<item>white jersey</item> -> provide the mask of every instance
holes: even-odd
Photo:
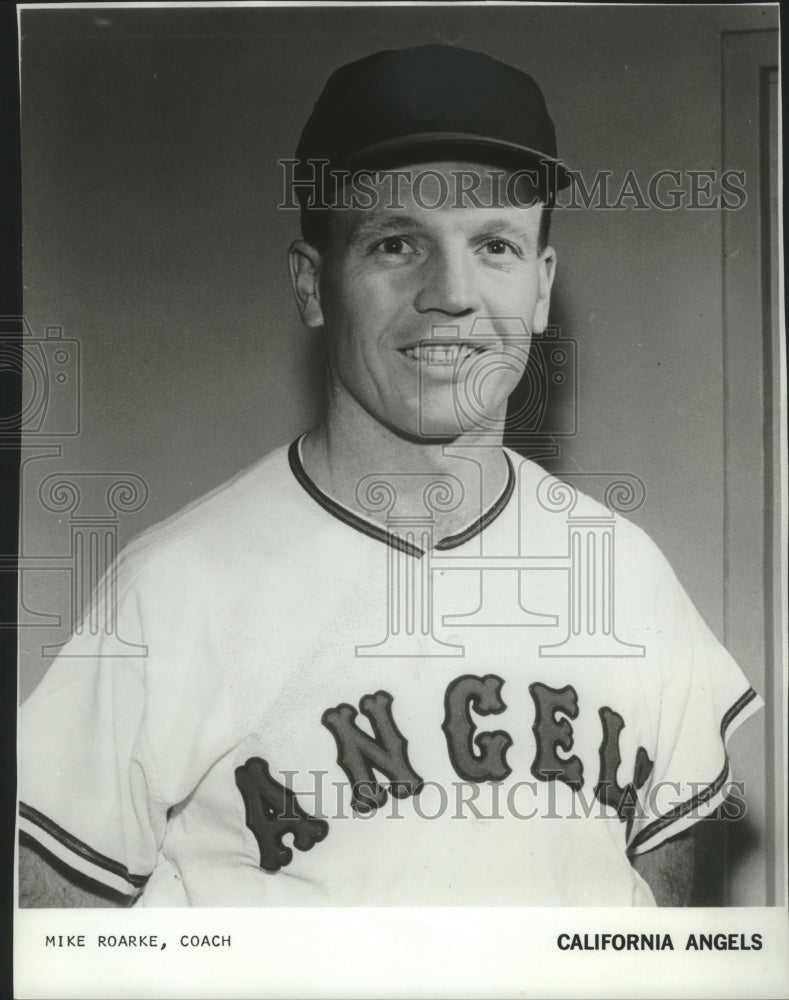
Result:
[[[116,565],[117,613],[106,628],[81,626],[20,712],[20,826],[68,865],[151,906],[334,905],[653,905],[652,894],[629,861],[720,806],[730,779],[724,738],[761,703],[740,670],[707,628],[660,552],[642,531],[510,451],[508,487],[491,509],[461,533],[436,541],[428,521],[398,521],[395,494],[369,478],[360,497],[395,510],[386,528],[323,495],[305,473],[296,444],[283,448],[131,544]],[[446,503],[453,484],[445,482],[431,502]]]

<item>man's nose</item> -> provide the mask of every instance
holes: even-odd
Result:
[[[420,270],[420,286],[414,301],[415,308],[421,313],[434,311],[453,316],[466,315],[477,310],[479,304],[477,291],[472,269],[465,253],[458,249],[444,248],[431,254],[430,258]]]

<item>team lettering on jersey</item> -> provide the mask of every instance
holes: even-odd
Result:
[[[333,734],[338,750],[337,762],[347,777],[351,790],[351,806],[357,813],[368,815],[385,804],[389,794],[399,798],[418,795],[425,783],[408,758],[407,741],[394,719],[392,695],[384,690],[363,696],[358,707],[372,728],[372,736],[357,726],[358,711],[346,702],[323,712],[321,723]],[[458,777],[468,782],[501,782],[512,773],[507,761],[507,752],[514,740],[505,730],[478,732],[470,711],[482,716],[501,714],[507,708],[500,695],[504,680],[493,674],[484,676],[462,675],[449,683],[444,698],[445,716],[442,725],[449,759]],[[253,756],[235,770],[235,782],[245,804],[246,824],[256,838],[260,853],[260,868],[275,873],[292,862],[293,850],[283,844],[283,838],[290,833],[294,847],[305,852],[329,835],[329,822],[310,815],[300,806],[293,790],[273,779],[268,761]],[[528,686],[534,705],[535,754],[530,773],[541,782],[561,781],[577,793],[584,785],[583,762],[571,752],[574,743],[571,721],[579,716],[578,692],[569,684],[559,689],[537,682]],[[612,808],[630,830],[637,805],[637,792],[646,782],[654,766],[645,749],[639,746],[634,762],[633,780],[622,788],[616,778],[621,762],[620,735],[625,725],[623,717],[606,705],[598,710],[602,728],[598,776],[593,795],[601,803]],[[386,785],[376,779],[375,771],[389,779]]]

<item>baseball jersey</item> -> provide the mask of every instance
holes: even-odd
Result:
[[[397,474],[375,469],[356,489],[363,515],[327,496],[308,478],[297,443],[275,451],[219,489],[133,541],[111,570],[115,608],[103,624],[79,628],[19,713],[20,827],[70,866],[148,906],[375,905],[654,905],[653,895],[629,862],[632,855],[650,850],[721,805],[730,781],[726,737],[761,704],[737,665],[707,628],[661,553],[641,529],[509,450],[504,493],[472,525],[449,537],[434,537],[432,515],[458,502],[460,484],[450,476],[424,477],[425,516],[399,516]]]

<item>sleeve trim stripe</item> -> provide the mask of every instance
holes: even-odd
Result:
[[[135,888],[142,888],[148,880],[149,876],[132,874],[120,863],[104,856],[70,834],[53,821],[26,803],[20,801],[19,808],[20,816],[41,829],[73,853],[94,865],[114,875],[119,876]]]
[[[636,836],[627,849],[631,853],[676,821],[681,819],[693,810],[710,802],[720,791],[728,777],[730,771],[729,758],[724,746],[724,765],[722,771],[714,781],[687,801],[679,805],[663,816],[653,821]],[[734,719],[750,704],[758,697],[754,689],[750,687],[730,708],[723,717],[720,728],[721,739],[725,740],[726,733]]]

